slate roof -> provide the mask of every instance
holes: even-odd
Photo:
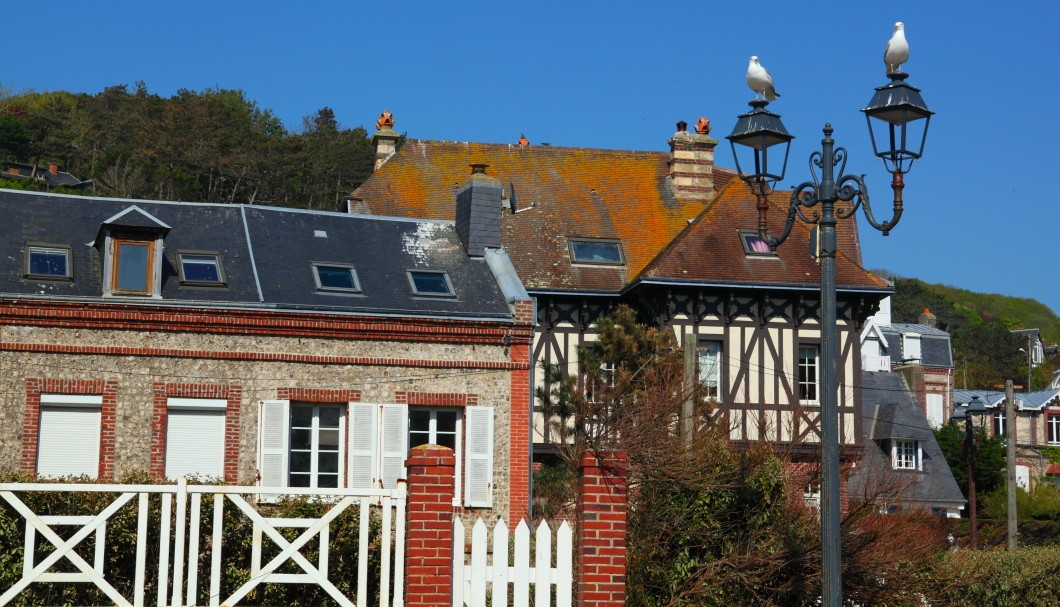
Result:
[[[911,323],[893,323],[888,326],[881,326],[880,329],[888,342],[887,354],[895,365],[899,365],[911,357],[904,351],[905,343],[901,338],[902,334],[911,333],[920,335],[920,364],[925,367],[944,368],[954,369],[951,346],[951,338],[948,332],[926,325]]]
[[[1018,410],[1040,410],[1050,406],[1060,406],[1060,388],[1049,388],[1028,393],[1015,391],[1014,395]],[[954,390],[954,404],[961,405],[970,402],[975,396],[979,396],[981,402],[988,408],[1002,408],[1006,398],[1005,391],[985,390]],[[963,418],[963,410],[958,406],[954,417]]]
[[[758,225],[752,196],[731,170],[714,167],[714,186],[721,195],[714,200],[677,199],[669,183],[669,152],[655,152],[410,140],[353,193],[352,207],[364,212],[396,216],[453,219],[457,189],[468,180],[470,163],[488,163],[487,173],[503,184],[506,208],[502,214],[502,240],[525,286],[533,291],[619,292],[639,279],[749,284],[769,283],[816,288],[819,282],[818,269],[809,257],[806,230],[798,227],[792,239],[778,250],[780,260],[747,259],[737,229],[754,229]],[[859,267],[860,255],[855,224],[847,219],[839,228],[841,253],[838,274],[839,287],[889,291],[887,284]],[[625,264],[621,268],[571,264],[568,238],[616,239],[621,243]],[[787,193],[777,192],[772,199],[786,208]],[[785,209],[774,209],[773,218],[780,222]]]
[[[102,302],[102,260],[99,247],[91,246],[107,219],[129,226],[151,227],[164,233],[161,302],[140,298],[106,298],[124,303],[250,308],[385,315],[465,317],[511,321],[512,315],[505,296],[486,260],[468,258],[451,222],[399,219],[259,206],[110,199],[0,190],[0,240],[8,251],[0,257],[0,298],[51,297]],[[70,246],[72,253],[73,281],[49,280],[31,281],[23,278],[23,250],[25,244]],[[196,287],[179,284],[177,251],[219,253],[226,282],[223,287]],[[353,264],[362,290],[360,294],[339,294],[317,291],[311,262]],[[409,268],[447,271],[456,297],[414,297],[406,273]]]
[[[902,374],[885,372],[862,372],[862,407],[865,423],[865,456],[850,480],[850,497],[880,498],[923,508],[934,506],[962,507],[966,502],[939,447],[917,400],[909,390]],[[888,440],[895,439],[914,439],[920,442],[922,453],[922,465],[919,471],[894,470],[891,465]]]

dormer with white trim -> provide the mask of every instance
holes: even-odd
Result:
[[[890,344],[874,318],[870,318],[866,323],[861,335],[862,371],[890,371],[891,363],[888,353]]]
[[[103,262],[102,293],[103,297],[127,297],[161,299],[161,286],[163,241],[171,227],[134,204],[102,222],[96,240],[88,244],[99,249]]]

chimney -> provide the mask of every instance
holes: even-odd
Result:
[[[937,317],[931,313],[929,309],[925,308],[923,312],[919,318],[919,324],[927,326],[934,328],[937,326]]]
[[[468,255],[474,257],[483,257],[486,248],[501,248],[501,232],[500,227],[502,196],[502,185],[498,179],[487,176],[485,172],[487,164],[471,164],[472,173],[468,181],[461,187],[456,196],[456,229]]]
[[[677,122],[677,131],[670,140],[671,156],[669,163],[669,175],[672,191],[678,199],[711,199],[715,193],[713,180],[714,150],[717,140],[709,136],[710,121],[701,116],[696,125],[696,133],[687,132],[687,123],[683,121]]]
[[[375,157],[374,170],[377,170],[396,152],[397,142],[400,137],[392,128],[394,124],[394,118],[389,110],[384,110],[377,121],[377,130],[373,137],[372,142],[375,152]]]
[[[48,169],[49,173],[53,175],[57,175],[58,171],[58,167],[59,168],[57,163],[53,162],[49,164]]]

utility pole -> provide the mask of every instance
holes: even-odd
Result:
[[[684,387],[686,398],[681,407],[680,416],[680,427],[683,445],[686,450],[690,450],[693,442],[694,427],[693,421],[695,406],[694,400],[696,395],[695,384],[699,380],[696,372],[698,347],[696,334],[690,331],[685,334],[684,345]]]
[[[1007,512],[1008,526],[1007,537],[1009,550],[1014,550],[1017,545],[1017,512],[1015,467],[1017,434],[1016,429],[1016,417],[1013,380],[1009,379],[1005,382],[1006,401],[1005,426],[1007,457]]]

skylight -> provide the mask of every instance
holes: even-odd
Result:
[[[776,254],[757,232],[753,231],[745,230],[740,232],[740,237],[746,254],[754,256],[776,257]]]
[[[317,289],[323,291],[350,292],[359,292],[360,288],[355,270],[352,265],[340,264],[313,263],[314,277]]]
[[[453,296],[453,291],[452,286],[446,273],[439,271],[409,270],[408,275],[413,292],[416,295],[439,296]]]
[[[578,239],[569,238],[571,259],[573,263],[580,263],[610,265],[624,265],[620,242],[615,240]]]
[[[223,283],[224,279],[219,256],[215,254],[205,253],[180,253],[180,275],[182,284],[218,285]]]
[[[69,259],[70,250],[65,248],[52,247],[30,246],[27,250],[27,260],[26,275],[30,277],[43,278],[71,278]]]

